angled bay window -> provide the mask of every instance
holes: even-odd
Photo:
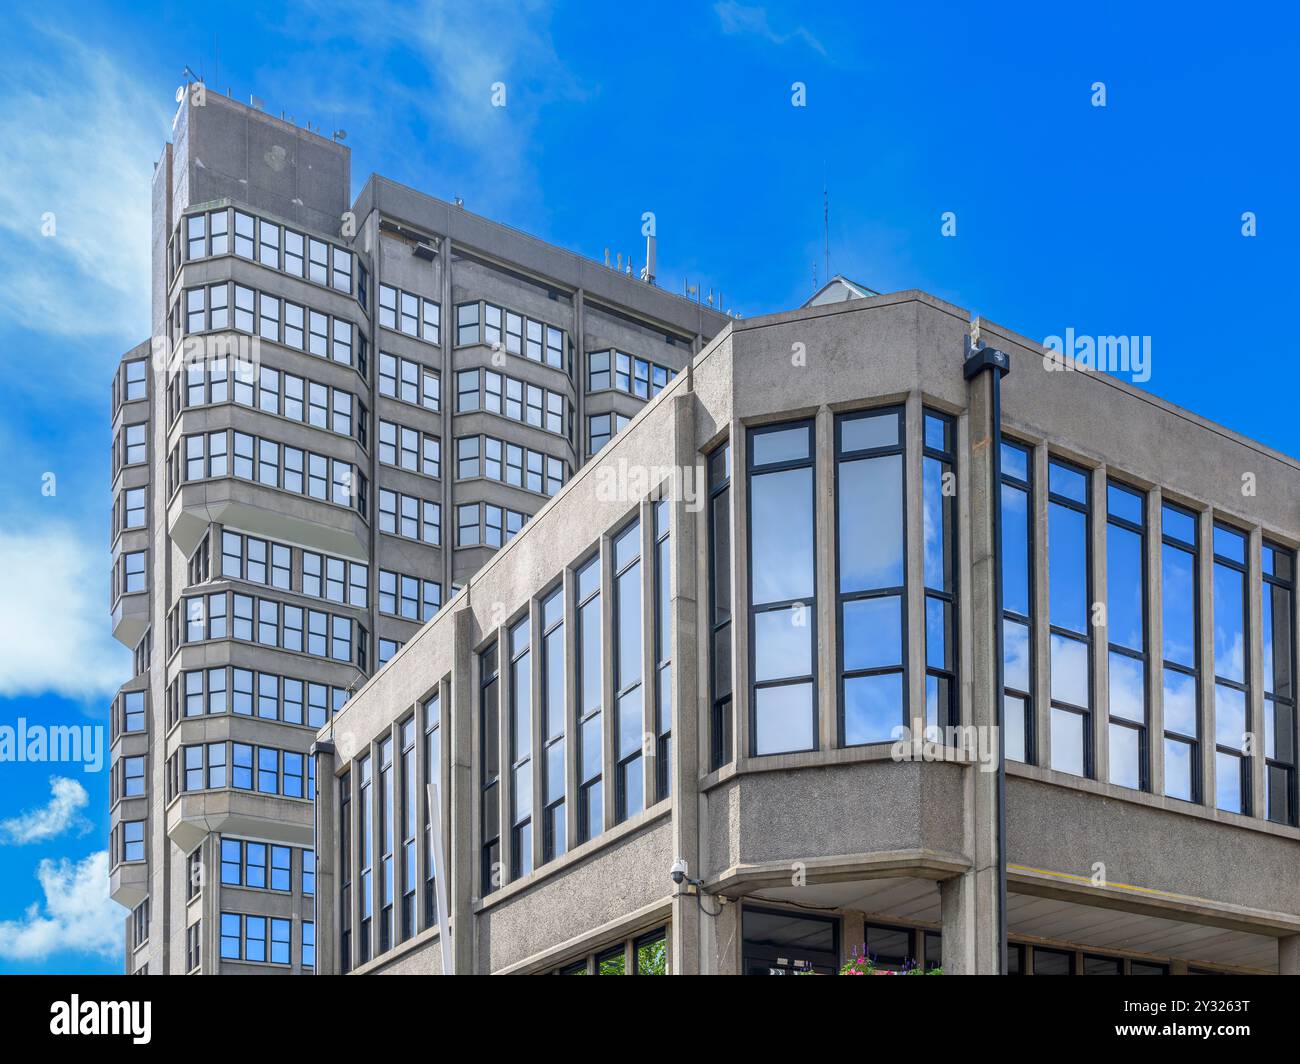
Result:
[[[836,423],[837,574],[840,623],[841,740],[845,746],[893,741],[897,729],[910,725],[905,695],[904,498],[902,411],[893,409],[843,416]],[[951,604],[941,595],[934,600],[946,607]]]
[[[1296,762],[1297,756],[1295,640],[1295,552],[1264,542],[1262,549],[1262,623],[1265,749],[1264,802],[1268,820],[1294,826],[1297,822]]]
[[[510,662],[509,711],[510,727],[512,860],[511,878],[527,876],[533,869],[532,848],[532,701],[530,619],[526,617],[511,628],[509,636]]]
[[[653,654],[654,658],[656,693],[655,698],[656,768],[655,796],[659,800],[666,798],[671,790],[672,722],[672,672],[671,661],[672,645],[670,519],[669,501],[661,499],[653,505],[655,565],[654,572],[655,592]]]
[[[617,768],[615,822],[620,822],[644,808],[642,618],[640,521],[635,519],[613,538],[615,643],[614,660],[615,725]]]
[[[499,784],[500,738],[498,652],[495,642],[480,654],[481,800],[482,831],[481,858],[481,894],[485,896],[499,886],[500,846],[500,789]]]
[[[761,755],[815,749],[817,744],[815,645],[815,568],[813,423],[809,421],[750,430],[748,460],[750,569],[751,755]]]
[[[1165,795],[1188,801],[1199,802],[1199,641],[1197,637],[1199,610],[1198,571],[1199,534],[1196,514],[1170,503],[1162,507],[1162,582],[1164,757]]]
[[[1048,530],[1051,724],[1051,768],[1082,776],[1092,775],[1091,726],[1091,578],[1089,496],[1090,476],[1086,471],[1054,458],[1049,464],[1048,491]]]
[[[1028,448],[1004,438],[1001,451],[1001,488],[1003,615],[1004,670],[1003,715],[1006,756],[1014,761],[1034,763],[1034,725],[1032,627],[1033,585],[1032,455]]]
[[[578,764],[578,842],[586,841],[603,831],[603,800],[602,771],[603,753],[602,712],[603,708],[601,646],[600,557],[596,555],[579,568],[576,573],[577,637],[577,654],[576,675],[579,737]]]
[[[958,647],[957,640],[957,515],[956,476],[953,463],[955,423],[952,417],[927,410],[924,416],[922,475],[926,672],[926,728],[933,734],[946,727],[958,725],[957,674]]]
[[[733,759],[731,652],[731,626],[732,608],[731,589],[732,527],[730,505],[731,449],[728,441],[718,447],[708,458],[709,510],[709,578],[708,599],[709,629],[710,737],[709,765],[715,770]]]
[[[543,862],[549,861],[566,852],[566,814],[565,807],[566,765],[565,756],[566,746],[564,594],[562,586],[541,601],[542,640],[541,647],[541,720],[543,728],[542,770],[543,832]]]
[[[1215,787],[1217,808],[1246,815],[1251,812],[1250,780],[1251,768],[1247,735],[1252,729],[1249,721],[1251,700],[1247,669],[1249,638],[1246,620],[1248,609],[1247,537],[1243,532],[1217,523],[1213,532],[1213,568],[1215,711]]]
[[[1107,609],[1109,713],[1108,732],[1109,782],[1140,790],[1149,790],[1149,749],[1146,686],[1147,665],[1146,612],[1146,542],[1145,497],[1141,492],[1113,481],[1107,484]]]

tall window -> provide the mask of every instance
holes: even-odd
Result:
[[[1165,794],[1191,802],[1199,801],[1199,641],[1197,635],[1199,607],[1198,574],[1199,533],[1196,514],[1171,504],[1162,506],[1162,585],[1164,752]]]
[[[339,926],[340,968],[344,974],[351,969],[351,929],[352,925],[351,892],[352,868],[351,773],[344,773],[339,781],[340,804],[340,839]]]
[[[815,662],[815,571],[813,425],[810,421],[751,430],[749,436],[750,635],[752,754],[761,755],[813,749],[817,746]]]
[[[671,793],[672,710],[671,654],[672,650],[670,510],[668,500],[660,500],[654,503],[655,570],[654,657],[656,676],[655,718],[656,722],[656,798],[662,800]]]
[[[893,741],[896,729],[910,725],[905,695],[904,644],[904,550],[902,413],[896,409],[845,416],[837,421],[837,541],[838,601],[841,633],[842,739],[845,746]],[[944,597],[935,600],[946,605]]]
[[[415,913],[417,882],[415,835],[417,828],[418,776],[416,764],[416,722],[412,715],[400,725],[401,747],[402,799],[401,827],[402,845],[402,863],[401,938],[406,939],[415,934]]]
[[[543,861],[549,861],[566,852],[566,824],[565,793],[566,784],[565,739],[565,661],[564,594],[562,586],[541,601],[542,636],[541,651],[541,719],[544,729],[542,764],[543,773],[542,790],[544,809],[543,840]]]
[[[380,781],[379,794],[380,808],[379,813],[382,848],[380,887],[381,904],[378,952],[382,953],[391,948],[394,910],[394,846],[395,842],[394,821],[394,808],[395,788],[392,738],[387,736],[379,745],[379,765]]]
[[[532,708],[531,685],[530,622],[526,616],[510,630],[510,742],[512,830],[512,878],[523,877],[532,871]]]
[[[1216,523],[1213,534],[1215,721],[1215,783],[1217,808],[1243,814],[1251,813],[1250,787],[1251,758],[1246,754],[1250,699],[1247,668],[1249,637],[1246,621],[1248,613],[1248,593],[1247,538],[1244,533]]]
[[[500,841],[499,765],[500,739],[498,652],[495,642],[480,655],[480,702],[481,734],[482,818],[481,891],[484,896],[499,887]]]
[[[715,769],[731,761],[733,756],[731,654],[731,592],[732,528],[730,511],[731,449],[729,441],[716,449],[708,458],[709,506],[709,603],[710,646],[710,768]]]
[[[1109,782],[1136,789],[1148,790],[1148,722],[1146,688],[1146,544],[1145,495],[1112,481],[1107,486],[1107,609],[1109,717],[1108,728]]]
[[[1010,759],[1027,763],[1034,762],[1034,737],[1032,624],[1034,563],[1033,558],[1032,462],[1030,449],[1004,438],[1001,450],[1001,488],[1003,615],[1003,645],[1004,664],[1003,721],[1006,755]]]
[[[615,638],[614,668],[615,722],[617,751],[616,822],[620,822],[644,809],[644,773],[643,742],[644,728],[642,666],[641,523],[635,519],[613,539],[615,582],[614,590]]]
[[[424,926],[431,927],[438,922],[436,899],[436,872],[433,833],[435,826],[435,817],[440,817],[440,810],[431,806],[427,796],[421,798],[421,806],[425,811],[425,844]],[[437,784],[441,801],[442,778],[441,773],[440,695],[436,694],[424,702],[425,752],[426,780]]]
[[[1264,714],[1265,744],[1265,803],[1268,819],[1279,823],[1295,825],[1297,821],[1296,765],[1297,743],[1294,645],[1295,641],[1295,552],[1264,542],[1262,550]]]
[[[364,964],[371,956],[371,931],[373,911],[373,839],[372,822],[373,800],[371,756],[367,755],[358,760],[359,802],[358,842],[360,874],[360,929],[358,955],[359,963]]]
[[[597,555],[580,568],[576,573],[577,633],[577,687],[579,730],[578,773],[579,795],[578,822],[579,842],[588,840],[603,831],[602,757],[602,681],[601,648],[600,561]]]
[[[1089,473],[1059,460],[1049,463],[1048,525],[1051,724],[1051,768],[1082,776],[1091,776],[1091,677]]]
[[[926,657],[926,727],[933,734],[944,727],[958,725],[957,674],[957,517],[956,476],[953,464],[955,422],[950,416],[928,411],[924,415],[922,474]]]

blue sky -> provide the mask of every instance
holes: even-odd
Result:
[[[1134,5],[1080,4],[1073,15],[1025,4],[994,13],[968,5],[659,4],[655,5],[346,3],[104,6],[51,1],[8,16],[0,53],[0,365],[5,385],[0,513],[0,722],[106,723],[106,704],[130,665],[108,634],[109,378],[120,352],[148,336],[148,188],[185,63],[244,101],[255,92],[271,111],[348,132],[355,192],[374,170],[599,260],[606,247],[642,258],[641,212],[657,214],[660,285],[679,292],[685,276],[748,317],[802,303],[822,262],[822,186],[830,186],[830,267],[881,291],[920,287],[1024,333],[1151,336],[1150,391],[1292,455],[1300,455],[1293,320],[1297,302],[1294,87],[1299,27],[1278,5],[1135,11]],[[122,912],[103,896],[107,772],[83,773],[78,765],[0,765],[0,971],[118,971]],[[507,106],[490,107],[491,85],[505,82]],[[1254,212],[1257,236],[1242,236],[1243,212]],[[941,235],[943,213],[956,214],[956,236]],[[791,106],[793,83],[805,85],[806,107]],[[1094,82],[1105,83],[1106,107],[1093,106]],[[57,491],[42,494],[42,474],[53,472]]]

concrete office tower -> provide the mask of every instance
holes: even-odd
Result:
[[[999,960],[996,717],[1005,706],[1008,969],[1021,974],[1157,974],[1300,971],[1300,830],[1296,827],[1296,550],[1300,543],[1300,464],[1105,374],[1047,367],[1038,344],[986,323],[982,337],[1012,363],[1001,389],[1003,442],[996,448],[992,369],[965,379],[968,313],[918,291],[847,298],[730,324],[322,729],[317,746],[317,962],[323,972],[440,972],[479,973],[829,973],[862,946],[884,967],[941,964],[947,973],[995,972]],[[446,908],[439,910],[425,793],[439,782]],[[894,748],[896,728],[937,742]]]
[[[125,971],[149,973],[311,971],[314,959],[313,762],[307,755],[318,728],[599,449],[726,324],[723,315],[376,175],[352,202],[347,147],[211,92],[190,87],[156,170],[153,191],[153,338],[124,355],[113,383],[113,629],[135,651],[134,674],[114,700],[111,895],[128,909]]]

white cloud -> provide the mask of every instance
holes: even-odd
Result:
[[[128,674],[127,650],[114,641],[109,628],[107,587],[110,558],[105,551],[93,547],[66,526],[52,526],[39,531],[0,532],[0,570],[6,574],[0,585],[0,698],[51,691],[70,698],[86,701],[113,693]]]
[[[139,340],[148,333],[152,168],[168,134],[170,117],[163,99],[145,90],[116,58],[56,28],[37,26],[31,31],[37,43],[20,58],[7,57],[0,71],[0,260],[6,283],[0,290],[0,313],[29,330],[62,337],[111,336]],[[46,215],[53,215],[54,236],[42,235]]]
[[[73,779],[55,776],[50,779],[51,799],[45,806],[25,811],[18,816],[0,821],[0,842],[19,845],[42,841],[55,837],[72,828],[83,834],[90,828],[90,822],[80,813],[88,804],[88,795],[84,787]]]
[[[32,903],[20,919],[0,921],[0,956],[7,960],[43,961],[55,954],[67,952],[98,955],[107,959],[119,955],[122,947],[122,909],[108,896],[109,860],[107,851],[99,851],[74,864],[67,859],[40,861],[36,875],[44,894],[44,905]]]
[[[748,7],[730,0],[714,4],[714,8],[724,33],[730,35],[755,35],[779,46],[796,39],[823,55],[827,54],[824,45],[806,28],[800,25],[788,33],[780,33],[770,23],[766,9],[762,7]]]

